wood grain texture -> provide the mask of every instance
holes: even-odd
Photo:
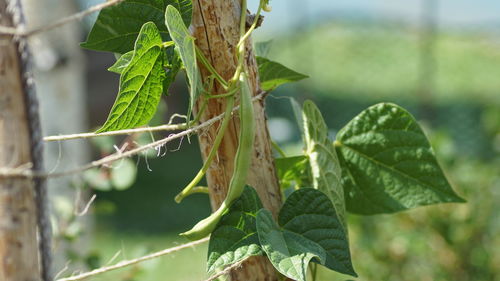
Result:
[[[35,199],[34,184],[32,180],[15,178],[17,179],[0,179],[0,280],[17,281],[41,281],[38,256],[36,208]],[[0,167],[14,168],[31,162],[30,137],[25,98],[20,65],[18,47],[9,36],[0,36],[0,163]],[[7,11],[7,4],[6,0],[0,0],[0,25],[12,26],[12,20],[10,15]]]
[[[236,48],[239,38],[240,2],[236,0],[193,0],[193,20],[191,28],[193,35],[196,39],[196,43],[217,71],[224,79],[229,80],[233,75],[237,65]],[[276,217],[281,206],[281,196],[273,160],[270,140],[264,108],[264,101],[254,102],[256,132],[252,162],[247,183],[256,189],[265,207]],[[207,180],[210,190],[210,196],[212,208],[216,209],[225,198],[234,167],[234,160],[238,144],[239,119],[234,117],[227,129],[216,158],[207,173]],[[255,257],[244,263],[242,267],[231,273],[231,281],[271,281],[278,280],[277,274],[267,258],[261,257]],[[249,73],[250,85],[254,95],[260,92],[257,64],[249,41],[246,47],[246,66]],[[198,136],[203,157],[206,158],[217,133],[218,126],[217,124]],[[225,106],[225,99],[211,99],[205,111],[202,115],[200,121],[204,121],[224,112]],[[216,83],[213,94],[224,93],[223,89]],[[210,75],[201,64],[203,81]],[[198,102],[195,113],[202,104]]]

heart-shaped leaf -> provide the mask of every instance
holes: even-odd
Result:
[[[137,39],[132,60],[122,72],[120,79],[120,89],[116,101],[106,122],[97,132],[102,132],[132,128],[146,124],[150,121],[154,114],[158,105],[163,89],[163,81],[165,78],[165,72],[163,68],[163,61],[162,40],[155,24],[151,22],[144,24]]]
[[[248,257],[263,254],[259,242],[256,227],[255,217],[258,210],[262,209],[262,204],[256,192],[253,188],[246,186],[241,196],[231,206],[226,214],[221,219],[213,233],[211,235],[209,245],[207,267],[208,265],[208,272],[212,272],[216,269],[232,264],[236,263]]]
[[[301,236],[289,231],[281,229],[274,221],[271,214],[268,210],[262,209],[257,216],[257,223],[260,242],[270,261],[279,272],[288,277],[298,281],[306,281],[307,268],[311,259],[316,258],[323,263],[326,261],[326,252],[317,244]]]
[[[317,189],[328,195],[334,206],[337,215],[347,231],[345,220],[345,205],[344,192],[341,181],[341,170],[336,151],[331,141],[328,137],[328,129],[319,109],[312,101],[305,101],[303,107],[303,115],[305,142],[306,148],[305,154],[309,159],[313,188]]]
[[[430,204],[450,202],[465,202],[452,189],[437,161],[434,153],[424,133],[412,115],[401,107],[388,103],[381,103],[366,109],[346,125],[338,134],[335,146],[341,160],[346,198],[347,210],[353,213],[368,215],[383,213],[390,213]]]
[[[263,209],[257,213],[257,229],[261,246],[266,253],[272,263],[278,271],[290,278],[301,281],[305,280],[308,263],[312,260],[341,273],[357,276],[352,266],[348,242],[344,228],[337,215],[330,199],[323,192],[310,188],[305,188],[296,191],[289,196],[280,212],[278,220],[279,226],[275,223],[270,212]]]
[[[106,51],[124,54],[129,51],[133,50],[135,41],[144,23],[151,21],[155,23],[158,28],[160,33],[165,41],[169,40],[167,27],[164,22],[164,11],[168,5],[172,5],[181,11],[182,17],[184,24],[189,25],[191,21],[192,7],[191,0],[127,0],[114,6],[108,7],[104,9],[100,12],[94,25],[88,36],[87,41],[80,45],[84,48],[101,51]]]

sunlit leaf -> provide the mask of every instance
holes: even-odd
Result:
[[[294,184],[300,187],[312,187],[309,181],[309,175],[308,158],[305,156],[293,156],[295,157],[277,158],[275,160],[275,164],[277,172],[280,182],[282,188],[286,188],[293,184]]]
[[[109,69],[108,67],[108,71],[113,72],[119,74],[121,74],[130,63],[132,60],[134,53],[134,51],[129,51],[118,58],[118,59]]]
[[[343,184],[345,188],[347,208],[349,212],[368,215],[382,213],[391,213],[425,205],[450,202],[465,202],[452,189],[437,161],[433,150],[424,133],[412,115],[402,108],[396,105],[388,103],[381,103],[366,109],[345,126],[338,134],[335,145],[341,160],[343,175]]]
[[[173,41],[174,41],[186,71],[190,86],[190,104],[187,116],[189,117],[192,109],[197,99],[201,92],[201,79],[196,59],[196,52],[194,38],[190,34],[185,24],[183,23],[181,15],[177,9],[173,6],[168,6],[165,15],[165,21]]]
[[[303,117],[306,149],[305,154],[308,158],[310,167],[313,186],[312,187],[319,190],[328,195],[334,206],[338,216],[347,232],[345,218],[345,209],[344,192],[341,181],[341,170],[336,151],[331,141],[328,137],[328,129],[320,111],[314,103],[310,101],[305,101],[303,107]]]
[[[153,116],[159,103],[163,88],[163,81],[165,78],[165,73],[163,65],[162,40],[154,23],[150,22],[144,25],[137,39],[132,60],[122,72],[120,79],[120,86],[118,95],[107,120],[103,126],[96,132],[101,132],[132,128],[147,124]]]
[[[216,269],[238,262],[248,257],[262,254],[257,234],[255,217],[258,210],[262,208],[261,202],[256,192],[253,188],[246,186],[244,191],[240,198],[233,203],[226,214],[221,219],[213,233],[211,235],[209,244],[207,265],[208,267],[208,272],[212,272]]]
[[[259,77],[261,85],[262,90],[270,91],[281,85],[286,83],[298,81],[309,77],[305,75],[300,73],[299,73],[288,68],[279,63],[275,62],[263,57],[257,57],[257,61],[259,68]]]
[[[344,229],[329,198],[323,193],[315,189],[305,188],[296,191],[289,196],[279,214],[278,224],[274,221],[270,212],[263,209],[257,213],[257,229],[261,246],[274,266],[279,272],[292,279],[301,281],[306,280],[306,274],[308,265],[311,260],[338,272],[355,276],[357,276],[352,266],[348,242]]]

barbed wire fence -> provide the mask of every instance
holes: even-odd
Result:
[[[83,173],[87,170],[108,165],[125,158],[131,157],[150,149],[157,150],[168,143],[178,139],[197,133],[201,132],[224,118],[224,114],[220,114],[202,123],[195,125],[183,123],[174,124],[172,119],[168,124],[152,127],[145,127],[101,133],[82,133],[66,135],[48,136],[43,138],[43,142],[58,142],[79,139],[87,139],[96,137],[107,136],[129,135],[139,133],[149,133],[162,131],[166,132],[171,131],[178,131],[162,139],[124,151],[125,148],[117,149],[116,153],[112,154],[76,168],[60,172],[41,172],[33,170],[33,163],[26,163],[17,167],[13,168],[0,167],[0,179],[10,179],[14,178],[33,179],[42,179],[62,177]],[[30,29],[0,25],[0,36],[3,37],[0,43],[3,44],[11,40],[16,41],[21,38],[23,39],[61,27],[72,22],[81,20],[86,17],[105,8],[117,5],[125,0],[110,0],[104,3],[96,5],[77,13],[62,18],[54,22],[41,26]],[[74,275],[68,277],[56,279],[56,281],[73,281],[82,280],[115,270],[124,268],[167,255],[208,242],[210,238],[205,238],[200,240],[169,248],[140,257],[134,259],[121,261],[113,265],[101,267],[91,271]],[[220,271],[204,281],[213,281],[229,273],[233,270],[237,270],[245,260],[242,260]],[[254,102],[265,98],[267,92],[262,92],[252,98]],[[235,106],[232,112],[238,110],[240,106]],[[86,208],[87,210],[91,203],[90,201]],[[63,274],[63,270],[58,275]]]

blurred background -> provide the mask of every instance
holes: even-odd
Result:
[[[265,15],[264,25],[255,32],[254,42],[271,41],[268,57],[311,77],[301,82],[283,86],[272,92],[267,101],[271,136],[292,156],[303,148],[288,96],[299,100],[312,99],[321,109],[334,137],[336,132],[363,109],[378,102],[394,102],[408,109],[422,124],[449,179],[457,192],[468,200],[468,204],[451,204],[421,208],[397,214],[366,217],[352,215],[348,217],[354,266],[362,280],[414,281],[419,280],[494,281],[500,277],[500,138],[500,2],[493,0],[285,0],[273,0],[273,12]],[[178,236],[210,211],[207,195],[194,195],[178,205],[172,199],[190,180],[202,164],[195,136],[114,165],[113,169],[91,170],[83,175],[51,182],[58,263],[63,275],[86,270],[187,242]],[[104,122],[116,96],[119,76],[105,70],[116,61],[112,54],[87,51],[79,47],[95,19],[95,15],[81,22],[30,38],[35,58],[37,85],[41,101],[45,135],[53,135],[91,131]],[[90,280],[156,281],[161,280],[202,280],[205,276],[206,244],[134,267],[101,276]],[[87,162],[113,152],[124,144],[144,143],[166,136],[146,134],[124,138],[97,138],[90,141],[71,141],[47,144],[47,170],[60,170]],[[101,2],[93,0],[23,0],[29,26],[39,26]],[[162,101],[161,108],[151,125],[165,124],[173,113],[185,113],[187,106],[187,92],[181,76],[171,88],[171,95]],[[321,270],[319,280],[347,280],[346,276]],[[95,194],[90,211],[82,216],[82,212]]]

